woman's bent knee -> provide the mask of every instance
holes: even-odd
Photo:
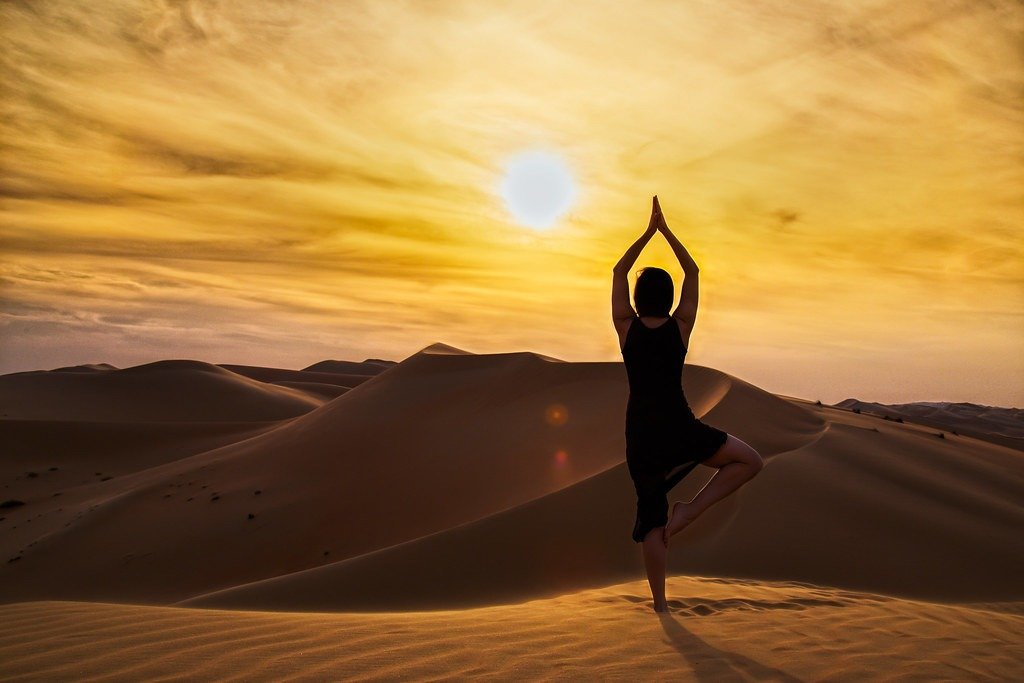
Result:
[[[751,472],[751,477],[755,475],[763,469],[764,465],[764,461],[759,452],[744,442],[740,441],[740,445],[735,454],[735,461],[741,464]]]

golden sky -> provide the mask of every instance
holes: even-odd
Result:
[[[952,400],[1024,407],[1024,6],[1013,0],[817,2],[742,0],[632,2],[338,2],[320,1],[47,2],[0,3],[3,84],[0,125],[0,373],[106,361],[120,367],[169,358],[300,368],[323,359],[403,358],[438,340],[479,354],[530,350],[570,361],[622,361],[610,316],[611,267],[647,225],[651,194],[658,194],[669,225],[701,266],[701,306],[687,361],[723,370],[776,393],[832,403],[851,396],[874,401]],[[575,178],[576,205],[547,231],[518,225],[497,189],[510,156],[538,148],[561,156]],[[657,235],[633,268],[656,265],[683,276],[666,242]]]

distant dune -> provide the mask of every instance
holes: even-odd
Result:
[[[105,363],[100,363],[98,364],[84,364],[80,365],[63,367],[52,370],[52,372],[91,372],[111,370],[117,370],[115,366]]]
[[[898,404],[884,404],[860,401],[852,397],[835,404],[836,407],[889,418],[899,418],[935,428],[979,438],[1020,450],[1024,450],[1024,409],[987,406],[970,403],[936,402],[921,402]]]
[[[193,360],[165,360],[128,368],[88,372],[38,371],[0,375],[0,415],[6,419],[104,421],[262,421],[288,419],[305,413],[322,403],[303,392],[254,380],[209,363]]]
[[[286,381],[297,382],[327,384],[350,388],[370,379],[384,370],[381,366],[374,365],[372,369],[365,372],[351,372],[345,373],[325,371],[290,370],[254,366],[222,364],[220,367],[243,376],[263,382],[273,383]]]
[[[302,372],[309,372],[350,375],[375,375],[397,364],[397,362],[379,359],[367,359],[361,362],[357,362],[341,360],[326,360],[318,362],[302,370]]]

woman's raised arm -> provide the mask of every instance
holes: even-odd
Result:
[[[671,231],[667,225],[661,212],[660,206],[657,202],[656,196],[655,201],[657,211],[657,215],[660,219],[657,225],[657,229],[662,233],[672,248],[685,274],[695,273],[699,270],[696,263],[682,244]]]
[[[651,217],[647,229],[626,251],[613,268],[614,273],[624,273],[628,271],[636,261],[644,247],[658,230],[658,216],[660,212],[657,201],[657,196],[654,197]]]

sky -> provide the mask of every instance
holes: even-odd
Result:
[[[194,1],[50,0],[0,3],[0,373],[106,362],[122,368],[172,357],[297,369],[325,359],[402,359],[437,341],[479,354],[530,351],[574,362],[622,362],[610,308],[611,268],[647,226],[652,195],[657,193],[668,224],[700,266],[701,300],[686,362],[719,369],[774,393],[832,403],[851,397],[880,402],[955,401],[1022,407],[1024,398],[1024,6],[1014,0],[765,2],[761,0],[588,2]],[[561,158],[576,189],[571,206],[549,227],[523,225],[500,191],[511,160],[526,151]],[[683,275],[666,241],[655,235],[631,271],[653,264],[670,271],[678,289]]]

